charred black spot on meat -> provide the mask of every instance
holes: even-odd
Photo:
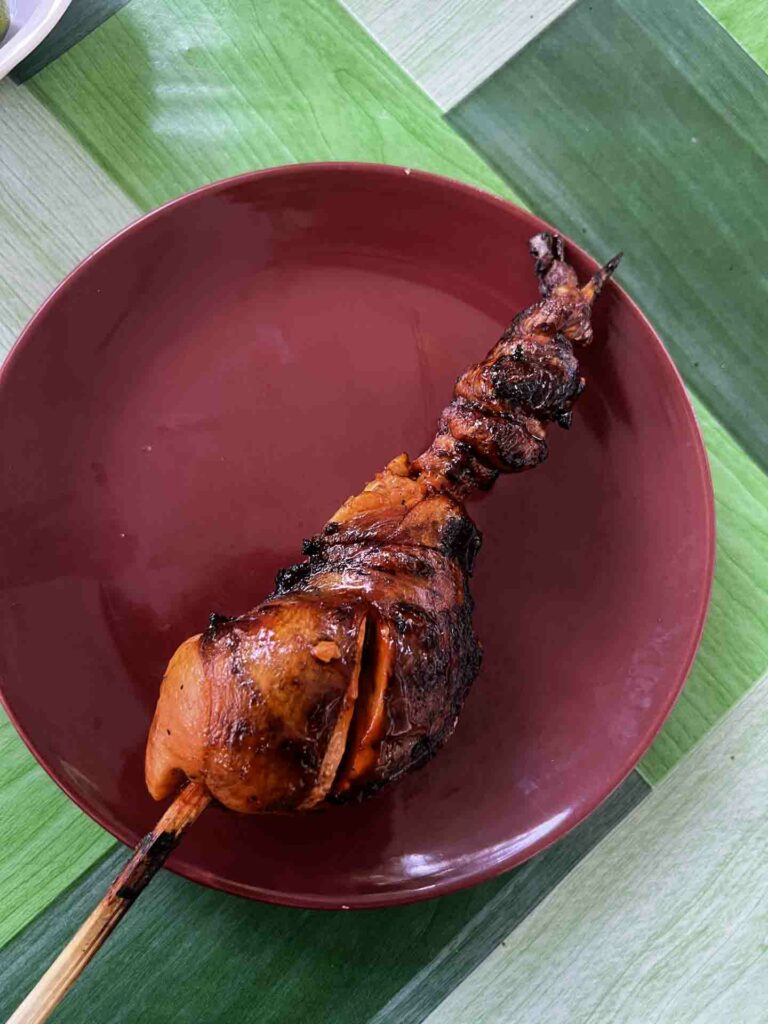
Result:
[[[208,625],[201,635],[200,640],[201,653],[208,654],[215,646],[220,641],[228,636],[231,630],[232,623],[237,621],[231,617],[214,612],[210,614]]]
[[[447,461],[444,471],[445,479],[456,486],[460,495],[475,490],[489,490],[498,475],[498,469],[486,462],[478,452],[467,442],[456,439],[449,435],[452,445],[454,456],[451,461]]]
[[[307,581],[313,571],[310,562],[301,562],[278,571],[275,578],[275,595],[282,595],[288,593]]]
[[[414,557],[411,567],[412,574],[423,579],[428,579],[435,575],[435,569],[426,559],[422,558]]]
[[[312,741],[286,738],[279,743],[278,748],[280,754],[289,761],[296,764],[307,781],[309,781],[319,768],[318,745]]]
[[[212,641],[224,632],[224,628],[228,626],[233,621],[232,617],[215,612],[212,612],[209,617],[208,625],[203,635],[207,640]]]
[[[250,675],[245,661],[243,657],[242,644],[242,635],[238,632],[233,630],[230,634],[227,641],[227,646],[230,651],[231,658],[230,662],[232,674],[240,685],[250,684]]]
[[[462,569],[468,575],[472,574],[475,558],[482,544],[482,536],[479,530],[468,516],[457,516],[449,517],[444,525],[441,536],[441,550],[448,557],[456,560]]]
[[[489,373],[495,397],[509,406],[516,406],[526,410],[533,411],[546,409],[556,391],[553,381],[549,373],[540,372],[532,375],[520,373],[520,362],[512,356],[501,356],[490,368]]]
[[[302,552],[307,556],[314,556],[320,554],[322,551],[324,546],[322,540],[317,537],[311,537],[313,538],[304,539],[302,543]]]
[[[401,636],[405,635],[408,629],[412,627],[415,620],[425,614],[419,606],[404,602],[399,602],[392,605],[389,610],[389,617],[397,633]]]
[[[409,768],[410,770],[421,767],[434,757],[442,745],[436,738],[426,735],[419,738],[412,750]]]

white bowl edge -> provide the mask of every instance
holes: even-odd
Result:
[[[0,80],[4,77],[34,49],[46,37],[61,18],[72,0],[38,0],[37,4],[25,3],[19,5],[10,0],[10,10],[11,24],[8,34],[0,44]]]

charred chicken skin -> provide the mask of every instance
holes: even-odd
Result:
[[[174,794],[187,779],[202,783],[213,798],[229,808],[245,813],[298,811],[365,796],[426,762],[450,736],[481,661],[481,648],[472,626],[472,604],[468,583],[482,538],[464,508],[464,500],[491,487],[500,473],[519,472],[539,465],[547,457],[547,424],[570,426],[573,404],[584,388],[573,346],[592,341],[591,307],[621,257],[612,259],[581,288],[557,235],[542,233],[530,241],[542,298],[517,316],[485,359],[458,377],[452,401],[442,413],[433,443],[413,462],[404,453],[393,460],[360,493],[348,499],[318,534],[304,542],[304,560],[278,573],[274,593],[251,611],[235,619],[213,615],[206,631],[182,643],[168,665],[148,740],[145,765],[148,789],[157,800]]]

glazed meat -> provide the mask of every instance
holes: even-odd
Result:
[[[431,446],[412,462],[404,453],[393,460],[359,494],[348,499],[318,534],[304,542],[304,559],[278,573],[274,593],[247,614],[231,619],[213,615],[206,631],[186,641],[173,656],[163,681],[146,752],[146,781],[156,799],[174,794],[187,778],[203,783],[213,799],[241,812],[294,811],[365,796],[426,762],[450,736],[482,658],[473,628],[469,578],[482,539],[464,507],[464,500],[491,487],[500,473],[518,472],[538,465],[547,457],[546,428],[551,421],[568,428],[573,404],[585,386],[572,346],[592,341],[591,305],[619,261],[616,256],[582,287],[564,257],[562,240],[556,235],[540,234],[530,241],[542,299],[518,315],[486,358],[460,376]]]

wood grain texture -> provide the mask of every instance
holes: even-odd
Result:
[[[765,343],[764,311],[768,303],[768,190],[764,187],[768,153],[768,77],[696,0],[592,0],[575,5],[448,116],[514,184],[531,207],[596,252],[627,251],[619,276],[659,330],[689,384],[757,461],[768,467],[768,347]]]
[[[424,904],[344,914],[271,907],[215,893],[163,872],[118,930],[56,1014],[57,1022],[92,1020],[131,1022],[144,1018],[164,1024],[252,1020],[272,1024],[311,1021],[315,1024],[360,1024],[374,1014],[376,1023],[408,1024],[422,1019],[562,877],[648,793],[648,786],[634,773],[601,809],[555,847],[507,876],[464,892]],[[15,1005],[95,903],[128,853],[122,847],[0,953],[0,1020]]]
[[[638,767],[648,782],[655,783],[761,678],[768,666],[768,478],[700,402],[695,403],[709,456],[716,501],[717,541],[715,577],[708,619],[698,656],[681,697],[653,745]]]
[[[256,168],[299,161],[358,160],[399,164],[443,173],[511,196],[511,190],[445,122],[436,107],[339,4],[316,0],[287,4],[277,0],[222,0],[213,6],[201,0],[135,0],[35,77],[29,85],[139,205],[148,209],[186,190],[215,179]]]
[[[24,82],[83,38],[128,2],[128,0],[73,0],[63,16],[50,33],[32,53],[13,69],[11,76],[13,80],[19,83]]]
[[[0,85],[0,267],[0,360],[9,348],[23,325],[51,290],[83,257],[139,214],[139,210],[94,163],[74,139],[28,91],[7,80]]]
[[[768,683],[763,681],[679,767],[560,885],[428,1019],[429,1024],[567,1024],[764,1024],[767,1018],[768,961]]]
[[[702,0],[706,8],[743,47],[764,70],[768,70],[768,19],[765,0]]]
[[[418,1024],[515,928],[594,846],[636,806],[651,790],[634,771],[602,806],[565,838],[543,853],[506,876],[506,883],[425,968],[418,973],[371,1019],[370,1024]]]
[[[345,5],[381,45],[444,110],[450,109],[519,51],[574,2],[574,0],[431,0],[427,3],[422,0],[343,0]]]
[[[99,860],[114,843],[112,837],[83,814],[51,781],[24,746],[2,710],[0,709],[0,902],[0,947],[6,944],[66,888]]]
[[[6,1024],[43,1024],[61,1002],[164,863],[184,835],[210,803],[212,798],[202,782],[189,782],[166,809],[151,831],[145,835],[111,883],[101,899],[9,1018]]]

